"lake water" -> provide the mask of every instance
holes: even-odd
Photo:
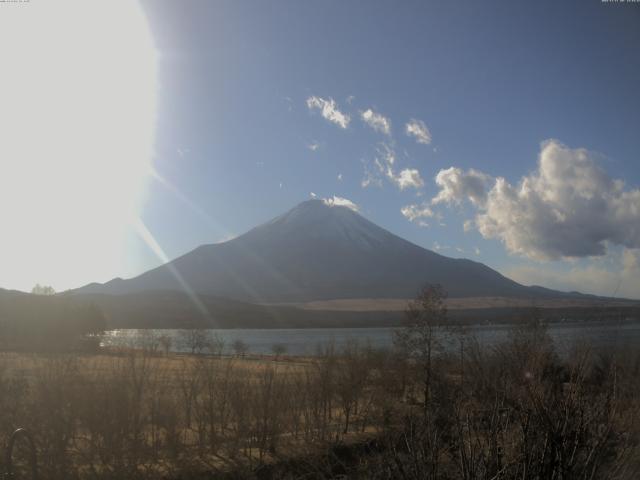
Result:
[[[362,344],[368,344],[374,347],[388,347],[392,345],[394,328],[316,328],[312,329],[216,329],[206,330],[209,335],[216,335],[224,341],[226,353],[231,353],[233,342],[240,339],[248,346],[250,354],[271,354],[273,346],[277,344],[284,346],[289,355],[312,355],[316,353],[318,346],[334,342],[338,348],[347,342],[355,340]],[[578,342],[586,343],[595,347],[623,348],[627,347],[640,348],[640,322],[624,322],[616,325],[599,323],[563,323],[550,325],[549,332],[559,351],[565,351]],[[123,329],[106,332],[103,342],[103,346],[139,348],[157,342],[157,338],[163,335],[171,337],[171,350],[175,352],[189,352],[190,348],[184,330],[148,330]],[[483,325],[468,327],[468,332],[484,345],[492,345],[506,339],[511,327],[507,325]]]

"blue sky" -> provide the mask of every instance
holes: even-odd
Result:
[[[640,4],[613,4],[596,1],[477,2],[283,1],[141,1],[157,54],[157,104],[152,164],[161,180],[149,181],[140,215],[143,223],[169,259],[203,244],[231,238],[309,198],[311,192],[322,198],[337,196],[353,201],[367,218],[408,240],[446,255],[473,258],[525,283],[542,283],[550,287],[640,297],[640,194],[634,194],[640,186]],[[160,263],[160,257],[132,230],[119,268],[97,272],[94,279],[81,274],[58,282],[48,277],[42,281],[64,289],[115,273],[128,278]],[[430,134],[428,143],[406,133],[407,122],[421,121]],[[324,117],[320,108],[325,103],[349,119],[348,125]],[[369,117],[390,123],[389,133],[371,127],[362,116],[370,109]],[[523,177],[534,193],[526,196],[521,189]],[[493,188],[502,177],[509,191]],[[544,170],[538,163],[542,155],[549,161]],[[409,219],[401,211],[424,214]],[[373,175],[368,185],[362,186],[368,172]],[[408,183],[399,181],[404,170]]]
[[[357,203],[365,217],[426,248],[441,247],[441,254],[472,257],[506,273],[517,271],[521,281],[551,281],[555,287],[577,288],[575,277],[583,268],[616,269],[620,247],[611,244],[605,257],[542,261],[508,251],[499,238],[485,238],[475,228],[465,233],[462,224],[476,214],[470,205],[433,207],[443,219],[427,218],[428,228],[408,221],[400,212],[403,206],[422,203],[438,194],[435,174],[451,166],[476,169],[494,177],[502,176],[514,184],[536,169],[542,141],[555,138],[571,149],[586,148],[611,178],[624,179],[629,190],[640,186],[640,93],[640,6],[581,2],[214,2],[149,2],[144,4],[160,55],[160,96],[155,167],[212,218],[209,223],[160,185],[152,185],[144,219],[171,257],[194,247],[240,233],[304,200],[313,192],[322,197],[340,196]],[[425,186],[400,190],[384,177],[381,186],[361,187],[366,164],[370,170],[382,143],[394,146],[397,169],[418,169]],[[309,97],[334,100],[339,111],[352,118],[346,130],[322,117],[321,112],[307,108]],[[405,124],[412,119],[423,120],[431,135],[431,143],[424,146],[405,134]],[[370,108],[391,122],[391,137],[374,131],[359,117]],[[585,281],[585,289],[613,295],[609,278],[599,286]],[[561,272],[547,280],[539,271]]]

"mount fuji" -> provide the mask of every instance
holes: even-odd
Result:
[[[228,298],[237,301],[262,304],[291,303],[347,299],[412,299],[424,283],[440,283],[451,297],[495,297],[546,298],[572,295],[537,287],[526,287],[511,280],[483,264],[466,259],[449,258],[409,242],[376,225],[348,207],[315,199],[303,202],[284,214],[226,243],[204,245],[166,264],[130,279],[115,279],[103,284],[90,284],[73,292],[77,294],[101,294],[120,295],[159,291],[183,291],[186,285],[195,294]]]

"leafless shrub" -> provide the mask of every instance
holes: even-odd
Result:
[[[249,349],[248,345],[242,340],[240,339],[236,339],[232,344],[232,348],[236,356],[243,357],[248,353]]]

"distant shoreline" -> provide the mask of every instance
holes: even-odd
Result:
[[[449,310],[462,310],[492,308],[539,308],[543,309],[566,308],[575,308],[586,307],[591,308],[640,307],[640,300],[586,298],[559,298],[537,299],[518,297],[492,297],[448,297],[445,302]],[[351,298],[345,299],[319,300],[307,302],[277,303],[263,304],[265,306],[286,306],[299,308],[303,310],[342,311],[405,311],[408,304],[413,299],[395,298]]]

